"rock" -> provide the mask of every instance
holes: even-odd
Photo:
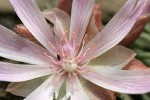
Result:
[[[8,1],[10,0],[0,0],[0,13],[6,13],[4,14],[10,13],[14,13],[14,10],[10,2]],[[57,0],[35,0],[42,11],[44,9],[49,9],[55,6]]]

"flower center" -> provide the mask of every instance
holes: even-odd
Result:
[[[63,59],[62,62],[62,67],[65,71],[70,72],[72,72],[76,70],[78,66],[77,63],[75,63],[74,59],[70,60],[67,59]]]

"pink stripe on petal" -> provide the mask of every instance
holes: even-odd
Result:
[[[66,85],[68,90],[67,91],[70,95],[71,100],[89,100],[85,93],[81,84],[77,76],[69,76],[66,81]]]
[[[48,54],[49,54],[47,50],[32,42],[28,40],[21,37],[15,33],[0,25],[0,56],[13,60],[19,61],[32,64],[50,64],[50,61],[48,57],[46,56],[45,56],[44,52]]]
[[[42,84],[34,91],[26,98],[23,100],[42,100],[40,99],[45,100],[53,100],[54,96],[54,92],[59,88],[60,88],[65,79],[65,75],[53,75]]]
[[[139,15],[141,15],[142,12],[147,0],[140,0],[139,2],[133,10],[132,11],[133,6],[131,4],[135,5],[135,0],[129,0],[126,5],[122,8],[112,20],[97,36],[90,41],[84,49],[85,50],[91,45],[95,44],[89,51],[87,54],[86,59],[82,62],[85,62],[102,54],[113,47],[121,41],[128,33],[132,28],[136,21]],[[129,11],[128,10],[126,14],[126,7]],[[122,13],[124,16],[122,18]],[[88,55],[89,54],[91,55]]]
[[[52,31],[43,16],[38,7],[34,1],[35,0],[10,0],[10,1],[19,17],[22,21],[23,23],[29,30],[36,39],[42,44],[54,55],[53,51],[50,47],[50,43],[51,44],[55,45],[56,43],[54,35]]]
[[[89,68],[89,72],[80,74],[83,77],[93,83],[97,84],[97,85],[102,87],[108,89],[118,92],[132,94],[138,94],[145,93],[150,91],[150,70],[139,70],[135,71],[131,70],[100,70],[102,71],[98,70],[94,70],[91,68]]]
[[[40,77],[51,74],[57,72],[49,67],[51,66],[33,65],[23,65],[15,64],[0,62],[0,79],[1,81],[16,82],[20,82],[29,80]]]
[[[72,6],[71,19],[71,23],[70,34],[70,38],[69,36],[70,40],[73,36],[74,32],[77,34],[76,43],[79,44],[80,44],[84,35],[90,19],[94,6],[94,4],[95,0],[73,0]]]

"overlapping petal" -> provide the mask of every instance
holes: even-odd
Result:
[[[53,69],[52,69],[50,65],[47,66],[43,65],[23,65],[15,64],[0,62],[0,79],[1,81],[14,82],[20,82],[29,80],[40,77],[54,73],[55,73],[57,72]]]
[[[77,33],[76,42],[78,44],[80,44],[84,35],[90,19],[94,6],[94,4],[95,0],[73,0],[72,7],[71,16],[71,20],[70,35],[70,40],[73,36],[75,31],[76,35]]]
[[[54,32],[57,37],[60,37],[58,39],[62,38],[65,34],[65,33],[69,31],[70,25],[70,16],[66,13],[63,11],[59,9],[55,8],[56,9],[52,9],[54,10],[52,11],[47,10],[43,12],[44,17],[54,24]]]
[[[62,84],[65,79],[65,75],[53,75],[49,78],[42,84],[34,91],[26,98],[23,100],[42,100],[40,99],[47,100],[53,100],[54,96],[54,92],[59,88],[60,88]]]
[[[121,69],[126,65],[134,58],[136,54],[135,55],[134,51],[131,50],[122,46],[118,45],[114,47],[98,57],[92,60],[89,64],[89,65],[93,66],[94,69],[100,69],[98,70],[109,69]]]
[[[49,75],[47,76],[45,76],[34,79],[28,81],[22,82],[18,82],[10,83],[7,88],[6,91],[15,95],[19,96],[26,97],[31,93],[47,79],[48,79]]]
[[[45,56],[44,52],[48,54],[49,54],[46,49],[43,48],[34,43],[33,43],[30,41],[21,37],[15,33],[2,26],[0,26],[0,56],[3,57],[14,60],[23,62],[27,63],[36,64],[50,64],[50,59],[46,56]]]
[[[72,75],[68,77],[66,81],[68,91],[67,89],[67,92],[69,92],[71,100],[89,100],[85,93],[81,84],[77,76],[72,76]]]
[[[91,68],[93,67],[89,66],[88,66],[89,68],[87,73],[82,73],[81,76],[93,83],[97,84],[97,85],[105,88],[108,89],[118,92],[132,94],[137,94],[149,92],[150,88],[150,70],[139,70],[135,71],[131,70],[111,70],[113,69],[107,70],[95,70]]]
[[[19,17],[23,23],[29,30],[35,38],[49,50],[53,55],[55,54],[52,49],[51,46],[51,45],[55,45],[56,43],[56,41],[53,33],[46,21],[42,15],[42,14],[39,9],[34,0],[10,0],[10,1]]]
[[[94,45],[89,51],[87,54],[86,59],[83,61],[85,62],[92,59],[93,58],[98,56],[102,54],[113,47],[121,41],[128,33],[132,28],[136,21],[138,17],[142,12],[146,3],[147,0],[140,0],[135,7],[136,1],[137,0],[128,0],[128,1],[125,5],[114,17],[99,34],[88,43],[84,49],[84,50],[88,49],[91,45]],[[91,55],[88,55],[89,54]]]

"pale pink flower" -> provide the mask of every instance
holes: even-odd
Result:
[[[73,0],[72,11],[71,17],[64,12],[58,9],[54,9],[52,12],[48,11],[44,12],[44,16],[54,24],[53,31],[49,26],[34,1],[35,0],[10,0],[16,12],[24,24],[29,30],[32,34],[43,46],[43,47],[36,44],[26,39],[19,36],[18,35],[2,26],[0,26],[0,56],[13,60],[23,62],[28,64],[15,64],[0,62],[0,81],[17,82],[21,83],[14,83],[10,84],[7,90],[8,91],[14,94],[26,97],[25,100],[53,100],[54,96],[60,100],[67,100],[66,98],[70,97],[73,100],[92,100],[96,100],[96,98],[86,86],[89,81],[95,84],[104,88],[112,90],[118,92],[134,94],[143,93],[150,91],[150,70],[120,70],[134,58],[135,54],[133,51],[121,46],[117,45],[128,33],[132,28],[137,20],[138,16],[142,13],[145,7],[150,1],[148,0],[140,0],[136,5],[136,0],[129,0],[112,19],[101,32],[93,31],[98,33],[92,40],[87,43],[86,39],[88,32],[86,33],[87,26],[89,22],[93,10],[94,4],[94,0]]]

